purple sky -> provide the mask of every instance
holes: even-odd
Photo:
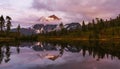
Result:
[[[120,0],[0,0],[0,15],[4,15],[4,16],[8,15],[12,17],[13,27],[15,27],[19,24],[20,24],[24,27],[28,27],[33,25],[34,24],[39,23],[38,19],[43,16],[46,17],[50,15],[54,14],[59,17],[62,18],[62,22],[66,23],[73,22],[80,22],[84,20],[87,22],[94,18],[102,18],[107,19],[111,17],[113,18],[119,14],[120,12]]]

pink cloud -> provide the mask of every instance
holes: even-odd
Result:
[[[32,7],[38,10],[45,9],[47,11],[60,11],[66,14],[66,16],[75,15],[74,18],[75,16],[78,17],[77,15],[81,15],[80,16],[79,18],[83,17],[84,19],[80,19],[76,18],[77,19],[80,21],[85,19],[86,17],[86,19],[90,19],[98,17],[103,18],[113,17],[118,14],[119,14],[120,10],[119,8],[120,4],[119,5],[120,1],[118,0],[99,0],[101,1],[95,0],[73,0],[75,1],[71,0],[58,0],[60,1],[56,0],[50,0],[52,1],[46,0],[47,1],[43,0],[45,1],[41,0],[34,0],[33,5]],[[68,15],[69,14],[71,15]]]
[[[15,1],[17,0],[8,0],[8,2],[2,0],[1,2],[0,0],[0,12],[1,16],[2,14],[6,16],[7,15],[11,16],[13,20],[13,22],[17,25],[19,23],[23,25],[24,27],[24,25],[28,25],[30,26],[34,24],[39,23],[37,20],[42,16],[46,17],[50,15],[54,14],[61,18],[64,23],[73,22],[80,22],[84,20],[87,21],[93,20],[92,19],[97,17],[100,18],[104,18],[104,19],[117,16],[119,14],[120,10],[119,5],[120,7],[120,0],[98,0],[100,1],[96,0],[73,0],[75,1],[71,0],[27,0],[29,1],[23,0],[27,3],[25,3],[21,0]]]

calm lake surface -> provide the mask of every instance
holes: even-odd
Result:
[[[83,42],[71,42],[67,43],[63,42],[18,42],[12,43],[14,42],[8,43],[0,43],[0,69],[120,69],[120,43],[118,42],[100,42],[96,41],[92,42],[85,42],[81,41]]]

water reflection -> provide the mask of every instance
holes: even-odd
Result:
[[[3,47],[0,47],[0,64],[3,60],[4,58],[4,62],[7,63],[10,59],[10,47],[8,46],[4,46],[6,47],[1,48]]]
[[[15,53],[19,54],[21,53],[21,49],[19,48],[29,48],[37,52],[38,52],[37,55],[38,56],[41,58],[46,58],[51,60],[54,61],[59,58],[61,58],[64,54],[64,52],[79,53],[81,53],[83,57],[87,57],[86,54],[90,54],[88,55],[91,56],[95,59],[97,60],[95,61],[101,61],[99,60],[106,58],[104,57],[111,58],[113,60],[115,58],[116,58],[120,59],[120,43],[106,42],[100,42],[98,41],[90,42],[84,41],[86,42],[72,42],[68,43],[62,42],[34,42],[30,43],[32,42],[26,43],[27,42],[21,43],[23,42],[11,43],[4,43],[0,44],[0,65],[2,62],[7,63],[11,60],[10,55],[11,57],[11,53],[17,52]],[[13,48],[14,46],[15,51],[11,52],[11,48]],[[50,51],[54,51],[55,52],[50,52]],[[43,52],[44,53],[39,53],[39,52]],[[55,53],[56,52],[58,53]]]
[[[54,42],[56,43],[52,42],[54,43],[48,43],[42,42],[44,43],[38,43],[40,44],[32,47],[35,51],[47,51],[51,50],[54,51],[52,50],[59,51],[59,54],[62,55],[64,54],[64,50],[65,51],[73,53],[77,53],[82,52],[83,57],[87,56],[86,55],[86,53],[87,53],[98,61],[101,59],[104,59],[105,57],[113,59],[116,57],[119,59],[120,59],[120,53],[119,55],[120,51],[120,45],[119,47],[120,43],[106,42],[102,42],[97,41],[93,42],[77,42],[73,43],[75,42],[71,43],[64,43],[60,42],[62,43],[58,42],[60,43]]]

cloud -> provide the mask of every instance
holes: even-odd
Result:
[[[46,17],[54,14],[60,18],[62,18],[62,20],[64,23],[75,22],[80,22],[84,20],[87,21],[91,21],[92,19],[97,17],[98,18],[102,18],[106,19],[111,17],[113,18],[119,14],[120,12],[120,7],[119,9],[120,4],[120,0],[98,0],[100,1],[96,0],[73,0],[75,1],[71,0],[8,0],[4,1],[6,0],[1,0],[0,3],[0,15],[6,15],[4,16],[8,15],[12,17],[13,21],[16,25],[18,24],[22,24],[24,27],[24,25],[26,26],[30,26],[34,24],[39,23],[37,20],[41,17],[43,16]]]
[[[85,20],[89,20],[93,18],[99,17],[100,18],[107,18],[117,16],[115,15],[119,14],[120,10],[119,5],[120,7],[120,0],[99,0],[101,1],[95,0],[73,0],[75,1],[71,0],[34,0],[32,4],[32,8],[39,10],[43,10],[43,9],[47,11],[59,11],[67,15],[64,17],[67,17],[68,19],[72,18],[70,19],[73,20],[80,21],[84,19]],[[68,17],[69,16],[71,17]]]

